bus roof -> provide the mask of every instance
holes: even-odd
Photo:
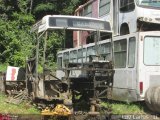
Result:
[[[59,15],[47,15],[43,17],[42,20],[41,20],[35,24],[33,26],[31,30],[32,32],[37,31],[38,31],[38,33],[48,30],[61,29],[77,30],[88,31],[98,31],[112,33],[111,28],[111,26],[109,22],[107,21],[105,21],[101,19],[86,17],[75,16]]]

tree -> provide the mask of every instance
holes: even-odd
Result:
[[[0,40],[1,46],[2,46],[0,50],[1,52],[0,54],[1,58],[1,62],[7,62],[11,64],[12,65],[17,65],[15,66],[22,65],[23,65],[25,60],[24,58],[30,53],[27,51],[31,49],[29,49],[32,45],[32,41],[31,43],[32,37],[30,34],[30,24],[33,24],[34,20],[32,16],[27,15],[23,14],[14,13],[12,17],[13,17],[14,20],[10,21],[7,21],[7,23],[2,20],[1,19],[1,23],[3,23],[3,26],[0,31],[1,31]],[[25,50],[25,54],[24,52]]]
[[[20,66],[24,65],[25,59],[25,57],[30,56],[32,55],[31,49],[35,47],[33,38],[34,36],[30,34],[30,29],[34,22],[40,19],[45,15],[49,14],[53,15],[54,14],[64,14],[69,15],[73,14],[75,9],[79,4],[83,4],[83,0],[82,1],[76,0],[24,0],[0,0],[0,17],[1,15],[0,23],[1,27],[0,28],[0,63],[8,63],[15,66]],[[49,59],[49,61],[55,61],[56,59],[56,53],[59,48],[61,48],[61,41],[64,39],[61,34],[65,34],[61,31],[58,32],[54,33],[53,33],[49,35],[47,50],[46,54]]]

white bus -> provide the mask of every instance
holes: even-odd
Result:
[[[114,76],[112,94],[110,99],[121,101],[125,101],[129,102],[134,101],[140,101],[144,100],[145,95],[146,91],[149,87],[157,86],[160,85],[160,35],[160,31],[147,31],[145,32],[138,32],[132,33],[128,35],[118,36],[113,38],[114,44],[114,62],[115,72]],[[73,48],[58,52],[57,57],[58,64],[57,77],[62,78],[65,73],[61,70],[66,67],[65,66],[66,61],[67,62],[76,63],[89,62],[89,55],[95,55],[95,43],[91,43],[89,44],[82,46],[84,47]],[[111,60],[111,45],[109,41],[111,40],[107,39],[106,40],[100,41],[98,50],[100,55],[101,55],[101,60]],[[74,76],[73,77],[82,75],[83,73],[77,72],[79,71],[75,71],[70,73],[70,76]]]
[[[79,6],[79,8],[75,11],[75,15],[78,16],[87,16],[97,18],[102,18],[102,19],[110,21],[114,35],[122,35],[132,33],[139,31],[154,30],[160,30],[160,25],[159,27],[160,21],[160,1],[158,0],[89,0],[88,2],[83,5]]]

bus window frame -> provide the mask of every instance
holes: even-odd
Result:
[[[64,54],[61,53],[57,55],[57,63],[58,67],[57,65],[58,69],[61,69],[63,66],[63,59],[62,55]],[[61,59],[60,60],[60,58],[61,58]],[[59,63],[60,63],[60,64],[59,65]]]
[[[92,13],[93,6],[92,2],[90,3],[83,8],[82,13],[81,15],[84,16],[88,17],[92,17],[92,15],[93,11]],[[88,12],[88,9],[90,5],[91,7],[91,11]],[[85,12],[86,10],[87,7],[87,12]]]
[[[153,9],[160,9],[160,7],[152,6],[150,6],[138,4],[138,1],[135,2],[138,7],[146,8]]]
[[[71,50],[69,54],[69,60],[71,63],[75,63],[74,61],[75,59],[77,63],[77,56],[78,58],[77,54],[77,50],[76,50]],[[75,55],[74,51],[75,52],[76,51],[76,57],[71,57],[71,54],[74,54]]]
[[[89,61],[90,61],[91,57],[93,61],[95,54],[96,56],[95,50],[95,48],[96,50],[95,45],[91,46],[88,46],[86,50],[86,60]],[[94,50],[94,54],[88,54],[88,50],[92,50],[92,53]],[[93,57],[92,58],[92,56],[93,56]]]
[[[109,2],[108,1],[105,5],[104,3],[101,7],[100,4],[101,0],[99,0],[99,7],[98,5],[99,13],[99,17],[101,17],[109,13],[110,13],[111,9],[110,11],[111,7],[111,0],[109,0]],[[105,7],[108,5],[109,4],[109,11],[105,12],[104,14],[100,14],[100,8]]]
[[[111,58],[111,44],[110,42],[107,42],[100,44],[99,48],[100,46],[99,51],[99,53],[102,58],[104,58],[104,60],[107,60],[107,55],[108,56],[110,57],[108,60],[108,62]],[[102,45],[104,49],[105,47],[106,51],[104,52],[101,51]],[[109,52],[106,50],[109,49]]]
[[[69,53],[70,55],[69,51],[67,51],[63,53],[63,62],[63,67],[67,67],[65,65],[69,63]],[[65,54],[64,56],[65,53],[68,53],[68,59],[64,59],[65,57],[64,58]]]
[[[134,68],[135,66],[135,61],[136,63],[135,59],[136,61],[136,37],[134,36],[132,37],[129,37],[128,42],[128,63],[127,64],[128,68]],[[130,45],[129,47],[130,43],[130,40],[131,42],[132,38],[134,38],[135,45],[134,48],[134,62],[133,66],[129,66],[129,61],[130,49]]]
[[[120,12],[123,13],[131,12],[135,10],[136,6],[136,4],[134,0],[132,0],[134,1],[130,3],[123,6],[122,6],[121,2],[125,0],[120,0],[119,5],[120,6],[119,9]],[[133,9],[129,9],[132,7],[128,7],[133,4],[134,4]],[[121,10],[125,7],[127,7],[127,10]]]
[[[127,64],[126,66],[127,63],[127,38],[125,38],[118,40],[114,41],[114,49],[115,47],[115,42],[119,42],[123,40],[125,40],[126,42],[126,46],[125,44],[126,50],[115,51],[115,48],[114,51],[114,62],[115,68],[126,68]],[[126,56],[125,61],[125,62],[124,66],[119,66],[121,65],[116,66],[116,60],[115,53],[123,53],[121,52],[125,52],[125,58]],[[118,60],[118,59],[117,58],[117,60]]]
[[[86,61],[86,48],[79,48],[79,49],[77,49],[77,61],[79,63],[79,60],[80,60],[80,62],[82,63],[82,61],[85,62]],[[83,59],[83,60],[82,59]],[[81,61],[82,60],[82,61]],[[85,61],[84,61],[85,60]]]
[[[144,57],[145,53],[145,45],[144,47],[145,43],[145,38],[148,37],[159,37],[160,39],[160,36],[147,35],[144,37],[143,50],[143,64],[146,66],[160,66],[160,64],[158,65],[150,65],[146,64],[144,60],[145,56]]]

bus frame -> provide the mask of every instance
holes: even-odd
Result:
[[[97,106],[98,103],[99,105],[98,99],[101,97],[106,98],[107,93],[110,93],[107,91],[113,91],[111,90],[113,83],[113,77],[114,73],[113,66],[114,62],[113,61],[114,56],[113,55],[113,38],[111,29],[110,24],[109,22],[99,19],[86,17],[71,16],[61,15],[48,15],[43,17],[41,21],[36,23],[32,28],[31,32],[37,32],[36,65],[36,77],[34,81],[36,86],[35,88],[36,88],[34,92],[36,97],[41,99],[45,99],[47,95],[47,90],[46,85],[45,86],[46,81],[51,83],[50,84],[56,85],[63,84],[61,87],[66,85],[68,89],[66,91],[66,87],[64,87],[64,91],[68,99],[70,99],[70,95],[72,96],[71,100],[75,105],[76,103],[76,94],[81,95],[81,97],[85,98],[88,100],[87,104],[89,103],[91,106],[90,112],[93,114],[98,111]],[[57,74],[58,73],[60,72],[65,74],[59,74],[55,76],[54,77],[59,81],[58,83],[54,82],[56,80],[48,80],[46,74],[46,54],[45,56],[46,49],[48,32],[51,31],[57,30],[58,29],[70,30],[91,31],[96,32],[97,36],[95,40],[95,47],[94,52],[97,54],[89,56],[90,61],[87,64],[81,57],[81,63],[71,63],[65,59],[65,63],[63,63],[63,68],[57,70]],[[100,35],[101,32],[106,33],[109,38],[110,38],[111,50],[111,54],[112,56],[110,61],[99,61],[100,56],[99,55],[99,50],[98,50]],[[40,39],[44,34],[45,36],[43,50],[43,79],[39,79],[38,72],[39,56],[39,47]],[[77,77],[73,77],[70,73],[74,72],[77,71],[80,73]],[[56,89],[55,90],[56,86],[53,91],[59,94],[63,94],[62,91],[57,91],[62,89],[63,88]],[[66,100],[66,98],[58,98],[65,95],[57,95],[57,98],[56,98],[54,94],[51,95],[56,99],[61,99]],[[94,56],[97,59],[93,60]],[[81,49],[83,49],[83,45],[82,44]],[[103,74],[103,77],[100,75]]]

